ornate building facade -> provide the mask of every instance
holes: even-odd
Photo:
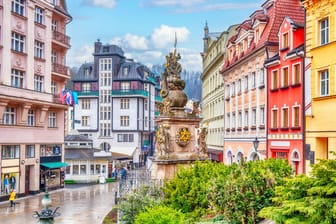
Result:
[[[71,17],[67,11],[66,0],[55,1],[49,0],[8,0],[0,2],[0,128],[0,168],[1,182],[0,187],[2,195],[9,193],[5,179],[12,179],[11,189],[15,189],[21,195],[39,192],[44,189],[58,188],[63,186],[64,170],[64,135],[67,106],[60,101],[58,95],[64,87],[66,82],[70,77],[67,66],[65,65],[67,52],[70,47],[70,39],[66,34],[67,24],[71,21]]]
[[[98,40],[94,45],[94,62],[83,64],[76,75],[72,78],[73,88],[78,94],[78,105],[74,105],[74,128],[79,134],[84,135],[93,140],[93,147],[106,151],[112,152],[112,156],[115,154],[122,154],[136,164],[143,163],[153,150],[154,122],[156,97],[159,92],[154,75],[147,67],[143,65],[125,57],[122,49],[115,45],[104,45]]]
[[[280,25],[285,16],[294,16],[301,7],[299,0],[267,0],[261,5],[262,9],[252,13],[248,19],[244,21],[238,26],[236,35],[230,39],[227,48],[224,65],[221,72],[224,78],[225,92],[225,104],[224,108],[225,120],[224,147],[224,163],[229,164],[235,162],[239,163],[243,160],[250,160],[263,159],[267,157],[266,142],[266,122],[267,108],[266,73],[264,67],[264,62],[278,53],[278,33]]]
[[[203,71],[201,76],[202,84],[202,114],[203,118],[202,122],[202,126],[208,128],[208,133],[206,141],[208,147],[208,151],[210,159],[218,161],[223,161],[224,133],[224,124],[225,120],[224,111],[224,84],[223,79],[220,73],[220,70],[223,65],[224,57],[226,52],[225,47],[229,38],[230,38],[236,33],[235,28],[238,26],[232,25],[227,31],[221,32],[209,32],[208,24],[205,25],[203,42],[204,48],[202,55],[203,63]]]
[[[302,8],[301,12],[297,13],[295,18],[286,17],[281,24],[279,31],[279,53],[264,62],[267,69],[267,130],[267,150],[268,158],[277,158],[286,159],[292,167],[295,174],[303,174],[305,170],[304,131],[304,103],[303,99],[304,87],[304,66],[304,12]]]

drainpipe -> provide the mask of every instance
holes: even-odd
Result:
[[[303,149],[302,158],[303,164],[302,173],[306,173],[306,125],[305,106],[305,70],[306,46],[306,10],[303,6],[304,14],[304,44],[303,55],[301,55],[302,59],[302,87],[303,85],[302,92],[302,101],[303,105],[302,114],[302,141]]]

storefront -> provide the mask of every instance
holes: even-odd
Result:
[[[5,195],[10,193],[11,190],[16,190],[16,192],[20,192],[18,191],[19,183],[19,168],[18,166],[16,167],[6,167],[1,169],[1,195]]]
[[[64,178],[65,176],[64,167],[69,166],[65,163],[61,162],[49,162],[45,163],[41,163],[40,178],[40,189],[41,191],[45,191],[52,190],[65,187],[64,186]]]

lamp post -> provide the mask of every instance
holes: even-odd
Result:
[[[255,151],[256,153],[259,145],[259,141],[257,137],[256,136],[253,142],[253,144]]]

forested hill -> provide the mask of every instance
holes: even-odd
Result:
[[[189,99],[201,101],[202,87],[201,80],[200,78],[202,73],[201,72],[189,71],[183,69],[181,73],[181,78],[185,81],[186,85],[184,91],[187,95]],[[155,65],[152,67],[152,71],[157,75],[161,77],[161,75],[164,70],[164,65]]]

